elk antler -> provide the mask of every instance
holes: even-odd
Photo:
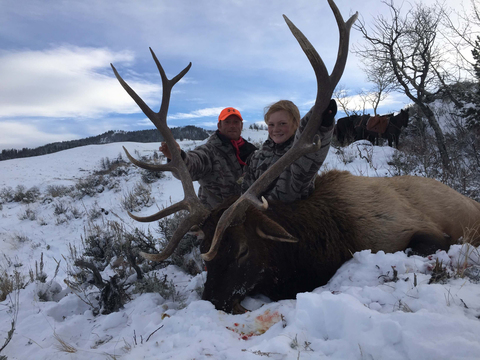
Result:
[[[187,210],[189,214],[175,231],[168,244],[160,254],[148,254],[141,252],[140,254],[147,259],[155,261],[161,261],[169,257],[178,245],[183,236],[189,231],[191,227],[204,221],[210,212],[201,203],[195,192],[190,174],[185,163],[181,157],[180,151],[177,147],[173,136],[166,122],[171,92],[173,87],[190,69],[191,63],[175,77],[169,80],[166,76],[165,72],[152,49],[150,50],[161,76],[163,88],[163,95],[160,109],[158,113],[151,110],[148,106],[120,76],[113,65],[111,64],[113,70],[116,77],[122,86],[156,127],[164,138],[172,154],[172,159],[170,163],[159,165],[149,164],[139,161],[132,157],[124,147],[127,156],[132,163],[142,168],[153,171],[170,171],[181,180],[184,193],[184,199],[150,216],[144,217],[137,217],[128,212],[129,216],[138,221],[143,222],[150,222],[158,220],[181,210]]]
[[[213,240],[209,251],[201,256],[204,260],[209,261],[215,257],[221,240],[225,231],[232,222],[236,222],[243,217],[248,207],[252,205],[258,208],[266,208],[265,203],[262,207],[259,197],[272,182],[291,164],[304,155],[319,150],[321,145],[317,130],[320,126],[322,119],[322,114],[327,107],[333,92],[343,73],[346,63],[348,53],[350,29],[358,16],[358,11],[345,23],[336,5],[333,0],[327,0],[336,19],[340,34],[339,47],[336,64],[330,76],[321,58],[315,49],[299,29],[284,15],[284,19],[312,65],[317,79],[317,96],[312,114],[302,134],[287,153],[283,156],[254,182],[242,196],[223,213],[217,225]]]

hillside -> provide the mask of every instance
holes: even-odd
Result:
[[[14,149],[3,149],[0,155],[0,161],[4,160],[43,155],[48,154],[81,146],[113,143],[120,142],[139,142],[143,143],[160,142],[164,139],[157,129],[149,129],[151,130],[129,131],[115,131],[111,130],[100,135],[90,137],[82,139],[52,143],[32,149],[26,148],[20,150]],[[204,140],[209,136],[209,132],[204,129],[193,126],[187,126],[183,127],[175,127],[171,129],[172,133],[176,139]]]
[[[242,315],[231,315],[215,310],[212,304],[200,299],[205,276],[194,241],[185,256],[158,265],[138,264],[145,277],[141,282],[135,270],[122,255],[122,247],[129,242],[154,241],[159,248],[169,228],[168,222],[141,224],[128,217],[127,210],[143,217],[183,198],[181,183],[169,174],[158,176],[143,171],[124,161],[123,145],[136,157],[151,161],[163,161],[158,154],[159,143],[122,142],[78,147],[42,156],[0,161],[0,249],[0,290],[5,299],[0,303],[0,349],[15,323],[10,343],[0,352],[0,358],[48,360],[55,359],[313,359],[477,359],[480,352],[479,249],[459,244],[426,258],[398,253],[394,254],[359,252],[338,271],[328,284],[308,293],[298,294],[296,299],[273,302],[263,297],[247,298],[242,305],[253,311]],[[340,169],[364,176],[391,176],[399,172],[395,161],[402,152],[360,141],[343,148],[331,148],[322,170]],[[96,285],[91,271],[79,265],[78,258],[91,260],[100,271],[101,278],[106,282],[115,278],[123,294],[123,304],[111,312],[113,304],[102,304],[102,293]],[[244,137],[257,143],[266,137],[266,131],[244,130]],[[182,140],[179,145],[187,151],[203,141]],[[7,293],[9,285],[21,285],[19,290]]]

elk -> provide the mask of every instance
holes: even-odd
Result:
[[[245,311],[241,303],[246,296],[260,292],[273,300],[292,298],[299,292],[310,291],[325,284],[344,262],[351,258],[354,252],[364,250],[391,252],[403,251],[409,248],[418,253],[426,255],[437,249],[446,249],[461,238],[465,228],[480,224],[480,204],[458,193],[444,184],[431,179],[407,176],[388,178],[372,178],[355,176],[347,172],[333,170],[316,177],[314,193],[308,198],[291,203],[267,202],[261,195],[289,164],[304,155],[316,151],[320,146],[319,139],[313,135],[321,123],[322,115],[345,68],[347,56],[350,30],[358,15],[354,14],[345,22],[333,0],[328,0],[338,25],[340,35],[338,56],[333,71],[329,74],[321,58],[307,39],[284,14],[285,21],[311,63],[317,79],[317,95],[313,113],[307,126],[301,136],[289,151],[265,172],[245,193],[210,211],[201,204],[195,193],[190,175],[175,144],[166,122],[171,89],[189,70],[191,64],[169,81],[155,53],[150,49],[163,81],[163,96],[159,113],[152,111],[119,75],[112,65],[115,75],[121,84],[161,133],[172,152],[172,162],[160,165],[146,164],[135,159],[124,149],[129,159],[140,168],[156,171],[172,171],[182,182],[185,199],[150,216],[138,217],[129,213],[133,219],[143,222],[155,221],[181,210],[188,210],[188,215],[175,231],[166,247],[158,254],[140,253],[144,258],[155,261],[163,261],[171,255],[185,234],[195,225],[202,239],[201,250],[207,269],[207,277],[202,298],[213,303],[217,309],[240,314]]]

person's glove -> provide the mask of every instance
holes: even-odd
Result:
[[[322,117],[322,121],[321,126],[325,127],[329,127],[333,125],[334,118],[337,112],[337,105],[335,100],[331,99],[329,104],[326,110],[323,112]]]

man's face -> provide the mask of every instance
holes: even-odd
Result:
[[[222,121],[219,121],[217,126],[219,131],[225,136],[231,140],[239,140],[243,127],[243,123],[241,119],[234,115],[232,115]]]

